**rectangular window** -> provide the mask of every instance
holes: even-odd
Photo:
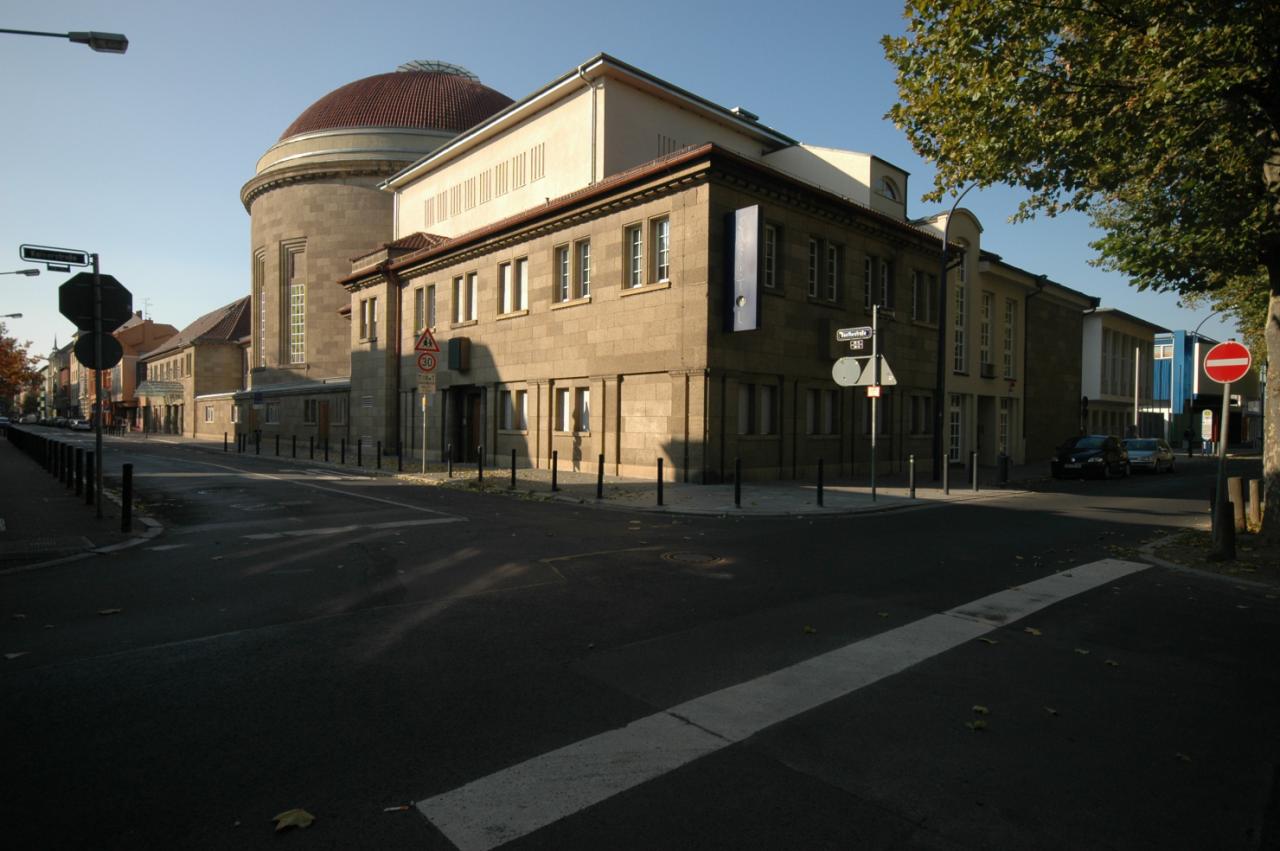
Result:
[[[819,240],[811,236],[808,241],[808,254],[807,291],[809,297],[816,298],[818,294],[818,285],[820,272],[819,268],[820,262],[820,249]]]
[[[240,420],[240,410],[237,404],[233,403],[231,411],[231,422],[239,424]]]
[[[426,288],[426,327],[434,328],[437,322],[436,305],[436,287],[433,283]]]
[[[478,273],[473,272],[467,274],[467,288],[468,306],[467,319],[473,321],[478,319]]]
[[[498,268],[498,289],[499,295],[498,314],[505,314],[511,312],[514,308],[512,285],[513,285],[512,268],[511,263],[501,263]]]
[[[954,308],[953,343],[953,371],[957,373],[967,373],[966,341],[965,339],[966,323],[965,287],[961,281],[955,288]]]
[[[420,333],[425,326],[425,299],[426,295],[424,287],[416,287],[413,292],[413,329],[415,333]]]
[[[266,424],[279,424],[279,402],[267,402],[265,406],[265,415],[264,419]]]
[[[590,296],[591,276],[591,246],[589,240],[580,240],[576,245],[577,266],[576,277],[578,290],[577,295],[584,298]]]
[[[658,282],[668,281],[670,277],[670,222],[669,218],[664,217],[651,222],[651,239],[653,247],[653,281]]]
[[[770,289],[777,289],[779,285],[778,274],[778,230],[774,225],[766,223],[763,230],[764,243],[763,248],[763,258],[764,262],[763,285]]]
[[[833,435],[838,433],[838,418],[837,393],[833,390],[824,390],[812,389],[807,391],[806,398],[806,411],[807,433],[811,435]]]
[[[864,257],[864,310],[870,313],[873,302],[873,274],[875,262],[875,258],[871,256]]]
[[[997,447],[999,452],[1003,454],[1009,454],[1009,431],[1011,407],[1011,400],[1005,396],[999,399],[998,420],[998,432],[997,436],[998,442]]]
[[[980,362],[984,367],[992,363],[991,357],[992,317],[994,306],[994,295],[989,292],[983,292],[981,302],[980,341]]]
[[[626,228],[624,242],[627,260],[626,272],[627,276],[626,283],[627,287],[632,288],[641,286],[645,283],[644,278],[643,231],[641,225],[633,225]]]
[[[918,321],[931,323],[936,321],[937,287],[937,278],[933,275],[918,271],[914,271],[912,289],[912,318]]]
[[[571,396],[568,388],[556,388],[555,431],[560,432],[568,432],[572,424]]]
[[[756,385],[743,383],[738,386],[738,435],[749,435],[755,433],[756,425]]]
[[[1015,367],[1016,319],[1017,302],[1013,299],[1006,299],[1005,306],[1003,344],[1003,376],[1007,379],[1015,379]]]
[[[923,395],[912,395],[911,400],[911,406],[909,430],[911,434],[932,434],[932,397]]]
[[[258,334],[254,346],[257,351],[259,366],[266,367],[267,315],[268,317],[265,281],[265,253],[260,250],[255,252],[253,266],[253,283],[257,296],[256,301],[258,313]]]
[[[464,286],[464,279],[456,276],[453,280],[453,321],[455,324],[465,321],[466,315],[466,292]]]
[[[318,421],[318,408],[319,402],[315,399],[305,399],[303,402],[303,421],[304,425],[315,425]]]
[[[554,249],[554,268],[556,292],[556,300],[562,302],[568,301],[572,298],[571,291],[571,271],[570,248],[567,244]]]
[[[206,405],[204,408],[204,423],[214,423],[214,409],[212,405]]]
[[[895,305],[892,268],[892,263],[888,260],[881,260],[879,264],[880,290],[880,306],[885,309],[893,310]]]
[[[513,293],[515,299],[514,310],[523,310],[528,308],[528,258],[520,258],[515,261],[515,279]]]
[[[574,392],[575,398],[575,432],[590,432],[590,392],[588,388],[576,388]]]
[[[361,300],[360,323],[360,331],[361,339],[376,340],[378,316],[377,311],[377,297]]]
[[[332,424],[337,425],[345,425],[347,421],[347,415],[348,401],[346,397],[337,397],[329,403]]]
[[[509,391],[505,390],[500,393],[501,428],[510,431],[527,431],[527,391],[523,390]]]
[[[826,246],[825,284],[824,294],[827,301],[837,302],[839,298],[839,286],[842,267],[839,247],[828,242]]]
[[[184,371],[184,375],[189,376],[193,375],[193,357],[192,353],[188,352],[185,357]]]
[[[957,462],[961,460],[963,399],[959,394],[953,394],[950,399],[949,437],[948,450],[948,457],[951,462]]]
[[[759,387],[760,410],[759,415],[759,435],[770,435],[775,433],[776,410],[776,386],[762,383]]]
[[[363,340],[369,338],[369,306],[367,298],[359,301],[359,339]]]

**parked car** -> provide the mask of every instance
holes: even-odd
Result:
[[[1155,473],[1164,472],[1174,473],[1175,465],[1175,454],[1169,444],[1161,438],[1132,438],[1122,441],[1129,455],[1129,462],[1132,468],[1142,470],[1148,470]]]
[[[1118,437],[1107,435],[1084,435],[1068,439],[1058,448],[1051,462],[1051,473],[1054,478],[1073,476],[1108,478],[1115,476],[1127,476],[1130,470],[1129,455]]]
[[[20,424],[37,424],[39,420],[36,414],[32,413],[23,416],[20,420]]]
[[[88,420],[80,419],[73,419],[69,421],[69,429],[76,430],[88,431],[93,428]]]

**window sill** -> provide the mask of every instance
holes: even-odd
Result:
[[[449,327],[451,330],[473,326],[478,324],[478,319],[471,319],[459,322],[451,323]]]
[[[761,285],[760,292],[777,297],[786,297],[782,287],[777,285],[770,287],[766,285]]]
[[[358,342],[363,344],[376,343],[378,338],[375,336],[370,337],[362,337],[358,339]]]
[[[511,311],[506,313],[498,314],[497,320],[505,320],[525,316],[527,316],[529,312],[527,308]]]
[[[551,304],[551,310],[559,310],[573,307],[591,303],[591,295],[581,297]]]
[[[739,434],[738,437],[741,440],[745,440],[754,442],[758,442],[776,440],[779,438],[779,434],[752,434]]]
[[[499,428],[498,433],[504,435],[521,436],[528,435],[528,429],[513,429]]]
[[[553,432],[553,436],[560,437],[587,437],[591,435],[591,431],[578,431],[574,432],[557,430]]]
[[[840,302],[827,300],[820,297],[806,295],[806,300],[809,304],[842,311],[843,307]]]
[[[809,433],[805,436],[811,440],[825,440],[829,441],[834,440],[839,440],[840,436],[839,434],[827,434]]]
[[[665,280],[636,287],[624,288],[620,293],[622,297],[626,297],[656,291],[668,289],[671,287],[671,280]]]

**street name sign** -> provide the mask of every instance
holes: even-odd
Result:
[[[72,322],[82,331],[94,331],[94,276],[87,272],[81,272],[71,278],[59,287],[59,308],[62,315]],[[113,275],[100,274],[102,327],[105,332],[115,330],[132,316],[132,294]]]
[[[836,340],[841,342],[865,339],[870,338],[874,332],[872,326],[862,326],[860,327],[843,328],[836,331]]]
[[[79,250],[24,244],[20,246],[20,258],[26,262],[43,263],[49,263],[60,265],[89,266],[91,262],[89,253]]]
[[[1234,341],[1216,344],[1205,356],[1204,369],[1207,376],[1216,383],[1229,384],[1239,380],[1246,375],[1251,365],[1251,355],[1246,346]]]

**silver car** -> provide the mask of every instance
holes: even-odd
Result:
[[[1130,438],[1122,442],[1128,451],[1131,468],[1135,470],[1144,470],[1156,473],[1164,472],[1173,473],[1175,468],[1175,455],[1167,442],[1160,438]]]

